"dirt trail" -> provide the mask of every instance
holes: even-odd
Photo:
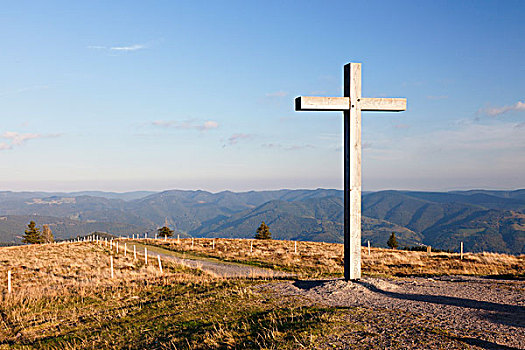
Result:
[[[454,276],[446,277],[389,279],[379,278],[364,278],[358,282],[347,282],[340,280],[283,282],[266,284],[264,288],[270,288],[282,295],[302,296],[321,304],[338,307],[358,306],[363,308],[398,310],[424,316],[436,324],[459,334],[475,334],[464,342],[476,348],[491,349],[525,349],[525,281],[493,280],[478,277]]]
[[[142,244],[143,243],[130,242],[128,245],[128,251],[133,251],[133,244],[137,249],[137,253],[144,254],[144,248],[147,247],[148,252],[148,256],[155,256],[159,255],[163,258],[167,258],[188,266],[201,269],[214,275],[227,278],[281,278],[292,277],[294,276],[285,272],[262,268],[238,263],[225,262],[217,259],[209,258],[203,258],[190,256],[155,246]]]

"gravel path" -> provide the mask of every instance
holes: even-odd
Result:
[[[357,282],[346,282],[342,280],[282,282],[267,284],[264,288],[270,288],[283,296],[301,296],[320,304],[338,307],[362,307],[379,311],[384,310],[398,310],[399,314],[408,312],[421,317],[436,326],[451,331],[460,337],[462,342],[479,349],[525,349],[525,281],[507,281],[461,276],[446,277],[390,279],[372,278],[365,278]],[[396,322],[393,315],[392,321]]]
[[[185,257],[180,253],[155,246],[133,243],[137,246],[137,253],[144,254],[144,248],[147,247],[148,251],[148,256],[155,256],[159,255],[164,259],[169,259],[181,264],[194,268],[198,268],[219,277],[230,278],[266,278],[270,279],[275,278],[285,278],[293,277],[292,275],[284,272],[237,263],[226,262],[211,258]]]

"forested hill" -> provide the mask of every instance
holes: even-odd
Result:
[[[173,190],[156,193],[150,192],[111,193],[103,192],[50,193],[34,192],[0,192],[0,242],[19,242],[25,226],[29,220],[35,220],[39,226],[48,223],[58,238],[67,238],[95,231],[104,231],[118,235],[152,232],[167,219],[179,234],[200,237],[253,237],[256,228],[263,220],[269,225],[274,238],[335,242],[342,242],[342,192],[337,190],[318,189],[306,190],[254,191],[238,193],[227,191],[217,193]],[[492,251],[518,254],[525,253],[525,190],[507,191],[472,190],[468,191],[440,192],[385,191],[363,193],[363,242],[370,240],[374,246],[385,246],[390,232],[395,232],[401,245],[428,244],[441,249],[457,249],[461,240],[469,251]]]

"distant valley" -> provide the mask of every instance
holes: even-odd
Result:
[[[205,191],[181,191],[112,193],[104,192],[49,193],[41,192],[0,192],[0,243],[18,243],[29,220],[35,220],[38,226],[48,223],[57,239],[65,239],[98,231],[119,235],[143,234],[148,231],[152,236],[155,230],[167,220],[180,236],[251,238],[262,220],[269,225],[275,239],[303,240],[333,242],[342,242],[342,224],[343,218],[342,191],[326,189],[311,190],[290,190],[210,193]],[[505,191],[474,190],[470,191],[436,192],[386,191],[363,193],[363,243],[369,240],[373,246],[385,247],[390,232],[395,232],[401,246],[428,245],[442,249],[458,250],[459,242],[463,241],[467,251],[490,251],[517,254],[525,254],[525,190]]]

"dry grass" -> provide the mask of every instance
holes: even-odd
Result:
[[[202,272],[165,262],[161,276],[156,259],[145,266],[143,256],[138,255],[136,261],[129,252],[125,257],[122,250],[117,255],[106,247],[88,243],[72,243],[70,244],[49,244],[0,248],[0,340],[13,339],[35,339],[56,332],[57,327],[67,327],[90,314],[105,318],[107,312],[120,304],[128,297],[136,296],[150,284],[179,283],[197,283],[210,279]],[[111,299],[112,293],[118,293],[118,300],[110,309],[98,308],[102,304],[94,300]],[[7,292],[7,275],[9,269],[12,274],[12,293]],[[110,255],[114,257],[114,278],[111,278]],[[75,305],[65,310],[61,307],[56,308],[54,305]]]
[[[525,255],[517,256],[504,254],[490,253],[466,253],[461,260],[459,254],[451,253],[431,253],[430,255],[424,252],[401,251],[385,249],[373,249],[370,257],[364,254],[363,265],[364,273],[373,274],[380,274],[401,276],[420,275],[473,275],[511,277],[525,277]]]
[[[12,274],[12,288],[17,291],[16,298],[37,298],[41,295],[51,296],[64,293],[64,290],[71,291],[80,291],[87,287],[102,287],[117,284],[123,281],[135,281],[142,280],[160,275],[157,260],[150,257],[149,265],[145,265],[143,255],[137,255],[137,259],[133,259],[133,254],[128,252],[126,257],[122,249],[117,254],[106,246],[92,243],[72,243],[68,244],[52,244],[21,246],[0,248],[0,280],[4,281],[9,269]],[[0,301],[7,297],[5,282],[0,288],[1,297]],[[110,256],[114,257],[114,279],[111,278],[110,261]],[[173,266],[168,264],[163,272],[170,273],[177,271]]]
[[[335,244],[315,242],[297,242],[297,253],[295,253],[295,241],[267,240],[225,239],[194,239],[193,248],[191,239],[170,240],[166,241],[150,239],[146,242],[188,255],[211,257],[227,261],[240,262],[292,272],[303,278],[340,277],[343,273],[343,244]],[[460,274],[464,275],[525,276],[525,255],[518,256],[490,253],[466,253],[462,261],[459,254],[449,253],[431,253],[373,248],[369,256],[367,248],[362,248],[362,265],[364,274],[369,275],[401,276],[448,275]],[[249,252],[251,243],[253,251]],[[216,241],[213,249],[212,241]]]
[[[0,248],[0,284],[0,349],[15,348],[47,348],[54,349],[101,348],[105,349],[138,348],[156,349],[175,348],[201,349],[218,348],[294,348],[295,340],[289,335],[303,329],[308,333],[318,325],[325,312],[302,302],[277,301],[252,291],[250,286],[258,282],[217,278],[197,270],[164,261],[164,272],[161,276],[156,264],[144,266],[143,259],[133,260],[133,254],[115,256],[110,250],[92,243],[54,244]],[[6,278],[8,269],[13,272],[13,292],[7,295]],[[111,278],[108,258],[114,255],[115,278]]]
[[[370,346],[361,342],[363,332],[369,324],[377,323],[377,329],[384,330],[396,323],[377,310],[342,309],[312,305],[310,301],[292,297],[280,297],[252,287],[257,281],[220,279],[195,269],[163,261],[164,274],[160,275],[155,259],[146,267],[142,256],[136,261],[129,252],[125,258],[122,251],[117,256],[106,247],[88,243],[75,243],[0,248],[0,348],[99,349],[141,348],[154,349],[215,349],[224,348],[260,349],[329,348],[351,344],[364,349]],[[233,260],[291,271],[310,277],[342,274],[342,245],[298,241],[298,253],[294,254],[294,242],[278,241],[254,241],[252,254],[249,240],[215,239],[215,250],[211,240],[197,239],[193,248],[190,239],[178,241],[148,240],[148,244],[158,244],[188,255],[212,256],[224,260]],[[445,273],[492,274],[523,273],[524,258],[495,254],[467,254],[462,262],[456,255],[437,253],[429,256],[425,253],[372,249],[372,255],[363,254],[365,272],[369,274],[408,274]],[[411,334],[415,334],[422,345],[432,341],[454,348],[462,348],[463,344],[437,329],[422,325],[410,315],[402,319],[407,344],[414,343]],[[389,342],[379,333],[366,335],[381,347]],[[6,291],[7,270],[13,271],[13,292],[8,295]],[[109,258],[114,255],[115,279],[110,277]]]

